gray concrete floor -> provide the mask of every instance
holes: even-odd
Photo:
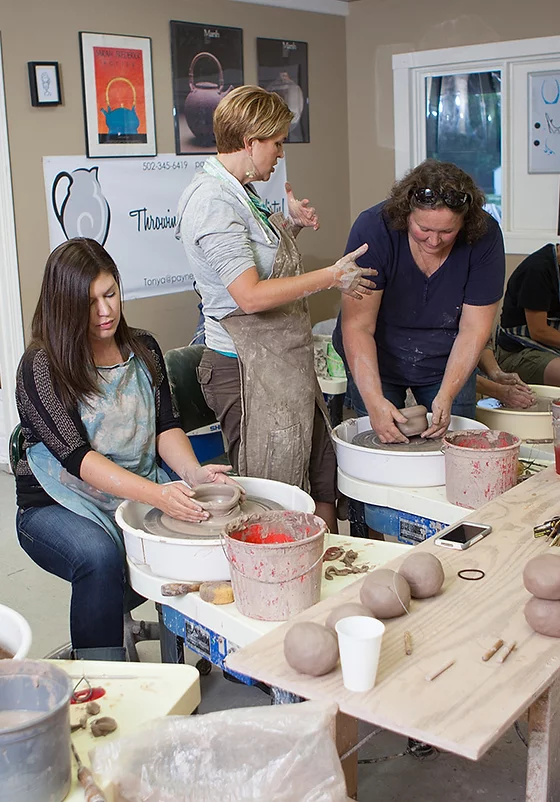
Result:
[[[382,730],[359,750],[359,759],[377,761],[360,764],[358,799],[362,802],[467,802],[478,800],[493,802],[522,802],[525,798],[526,747],[512,728],[480,761],[474,763],[447,753],[438,753],[423,761],[406,753],[407,739]],[[39,569],[20,548],[15,535],[14,519],[15,515],[14,484],[13,477],[0,469],[0,602],[16,609],[28,620],[33,632],[33,644],[29,657],[42,657],[69,640],[68,621],[69,585]],[[223,679],[222,672],[214,669],[209,676],[201,677],[202,702],[199,709],[201,713],[232,708],[269,704],[269,697],[256,688],[232,683]],[[149,662],[159,661],[159,650],[155,643],[139,644],[140,659]],[[135,617],[156,620],[154,604],[148,602],[135,612]],[[362,725],[360,734],[362,738],[373,730],[369,725]],[[188,662],[194,664],[199,658],[189,651],[186,656]],[[525,721],[520,721],[521,730],[526,730]]]

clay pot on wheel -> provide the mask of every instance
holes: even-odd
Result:
[[[428,411],[426,407],[422,405],[415,405],[410,407],[406,407],[398,410],[402,415],[407,418],[407,423],[396,423],[397,428],[407,437],[416,436],[422,434],[428,427],[427,413]]]
[[[240,512],[240,504],[241,490],[237,487],[230,485],[208,483],[196,486],[192,488],[193,494],[193,500],[197,502],[205,511],[209,513],[210,518],[214,520],[218,519],[228,520],[237,516]]]

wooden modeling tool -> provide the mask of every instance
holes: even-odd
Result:
[[[409,631],[405,631],[404,636],[404,643],[405,651],[406,655],[411,655],[413,650],[411,633]]]
[[[516,641],[513,641],[511,644],[507,645],[504,651],[498,658],[498,663],[504,663],[505,661],[516,647],[517,645]]]
[[[78,767],[78,771],[77,775],[80,783],[84,790],[84,798],[85,802],[107,802],[106,798],[97,785],[94,780],[91,770],[83,765],[73,743],[71,745],[72,751]]]
[[[428,681],[432,681],[436,678],[443,673],[453,665],[454,665],[456,661],[453,657],[453,659],[448,660],[445,664],[441,666],[436,670],[431,673],[426,675],[425,679]]]
[[[482,655],[482,660],[485,662],[491,659],[496,653],[504,644],[503,639],[498,639],[494,644],[489,650]]]

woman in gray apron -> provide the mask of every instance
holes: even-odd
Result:
[[[162,353],[152,335],[128,327],[122,314],[119,272],[110,256],[97,241],[78,237],[62,244],[49,255],[32,327],[33,339],[18,367],[16,397],[24,439],[24,452],[16,468],[17,532],[21,546],[40,567],[72,583],[70,628],[74,655],[81,659],[124,659],[123,636],[124,597],[126,586],[124,550],[121,534],[113,515],[123,498],[147,503],[182,521],[199,521],[208,515],[191,499],[192,491],[183,483],[173,483],[158,464],[159,456],[190,485],[211,481],[234,482],[224,475],[230,466],[200,466],[182,429],[172,401]]]
[[[259,87],[245,86],[233,90],[221,100],[213,116],[218,155],[207,160],[179,200],[177,233],[182,242],[204,306],[206,347],[199,369],[199,377],[207,403],[214,410],[227,439],[230,460],[240,474],[277,480],[309,489],[317,505],[317,512],[335,532],[336,463],[326,424],[321,411],[322,399],[314,371],[313,340],[306,296],[334,286],[356,298],[371,292],[373,271],[359,268],[354,261],[366,251],[361,247],[329,267],[305,274],[295,239],[302,227],[318,228],[318,217],[307,201],[297,201],[287,184],[289,214],[271,213],[250,183],[269,179],[279,158],[283,158],[283,146],[293,114],[281,98]]]

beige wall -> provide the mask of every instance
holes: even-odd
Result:
[[[392,54],[397,53],[553,35],[558,32],[560,9],[557,0],[468,0],[361,0],[350,5],[350,13],[347,19],[347,49],[351,214],[353,220],[363,209],[383,200],[394,178],[394,156]],[[508,255],[508,273],[517,265],[521,257]]]
[[[288,173],[298,197],[308,196],[320,211],[323,225],[319,232],[302,232],[300,244],[308,269],[326,265],[342,254],[349,226],[348,134],[346,100],[345,18],[216,0],[11,0],[1,0],[0,14],[6,97],[15,206],[23,315],[27,334],[38,295],[43,268],[49,249],[45,197],[41,160],[43,156],[85,154],[78,32],[82,30],[152,37],[157,143],[159,152],[174,152],[169,31],[169,19],[242,27],[244,35],[245,81],[256,83],[256,37],[299,39],[309,43],[310,121],[311,143],[286,146]],[[153,330],[165,350],[187,343],[197,321],[195,293],[181,293],[126,303],[127,321]],[[60,62],[64,105],[52,108],[33,108],[30,104],[26,62],[45,59]],[[312,311],[315,321],[334,314],[338,294],[325,293],[312,299]]]

